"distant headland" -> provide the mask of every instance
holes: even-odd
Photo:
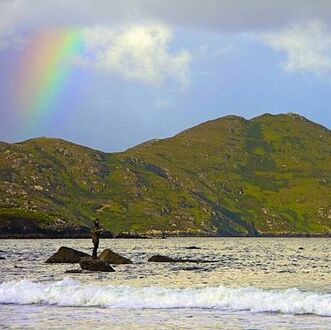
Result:
[[[166,139],[149,141],[121,153],[105,153],[59,139],[39,138],[12,144],[0,141],[0,237],[31,238],[88,237],[92,219],[98,216],[105,231],[104,237],[218,236],[331,236],[331,131],[296,114],[264,115],[249,120],[236,116],[229,116],[206,122]]]

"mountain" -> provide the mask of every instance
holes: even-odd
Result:
[[[0,143],[0,236],[56,236],[87,235],[92,218],[99,217],[104,229],[117,233],[125,232],[151,234],[166,232],[173,234],[242,236],[267,235],[331,235],[331,131],[296,114],[264,115],[248,120],[235,116],[229,116],[206,122],[166,139],[149,141],[121,153],[105,153],[58,139],[38,138],[15,144]]]

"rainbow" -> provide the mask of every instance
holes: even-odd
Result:
[[[22,62],[19,66],[17,77],[18,80],[17,84],[18,88],[17,95],[18,109],[23,112],[23,118],[25,128],[30,123],[31,129],[57,109],[55,108],[72,74],[76,67],[75,61],[83,51],[84,47],[83,39],[79,30],[73,29],[47,29],[34,34],[23,50]]]

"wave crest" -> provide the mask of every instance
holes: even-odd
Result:
[[[155,287],[111,286],[113,285],[101,286],[81,283],[70,279],[65,279],[59,282],[49,283],[32,282],[27,280],[6,282],[0,283],[0,304],[49,304],[61,306],[102,306],[110,308],[121,308],[138,309],[147,308],[160,309],[183,308],[198,308],[239,311],[243,310],[255,312],[278,312],[288,314],[313,314],[325,316],[331,316],[331,294],[324,294],[313,292],[304,292],[294,288],[285,290],[265,290],[254,288],[229,288],[222,286],[217,287],[195,288],[175,289]]]

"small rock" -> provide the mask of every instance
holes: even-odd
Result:
[[[82,273],[82,270],[80,269],[69,269],[71,270],[66,270],[65,273]]]
[[[104,249],[106,250],[103,250],[99,257],[99,260],[109,264],[132,264],[132,261],[129,259],[116,253],[109,249]]]
[[[6,260],[6,258],[5,257],[1,257],[0,255],[0,260]]]
[[[298,250],[304,250],[304,248],[303,247],[299,247]]]
[[[202,249],[200,247],[192,246],[188,246],[190,247],[186,247],[186,249],[195,250]]]
[[[171,258],[166,256],[159,255],[155,255],[151,257],[148,260],[148,262],[176,262],[176,259]]]
[[[78,263],[80,262],[82,258],[91,258],[91,256],[85,253],[71,248],[65,247],[60,247],[58,251],[52,256],[46,260],[46,263]]]
[[[108,272],[114,272],[115,270],[108,264],[98,259],[87,258],[83,258],[79,263],[82,269],[85,270],[93,271]]]
[[[198,263],[205,263],[214,262],[212,261],[195,259],[175,259],[170,257],[159,255],[154,255],[148,259],[148,262],[179,262]]]
[[[197,267],[185,267],[187,268],[183,268],[182,270],[189,271],[199,270],[203,270],[205,268]]]

